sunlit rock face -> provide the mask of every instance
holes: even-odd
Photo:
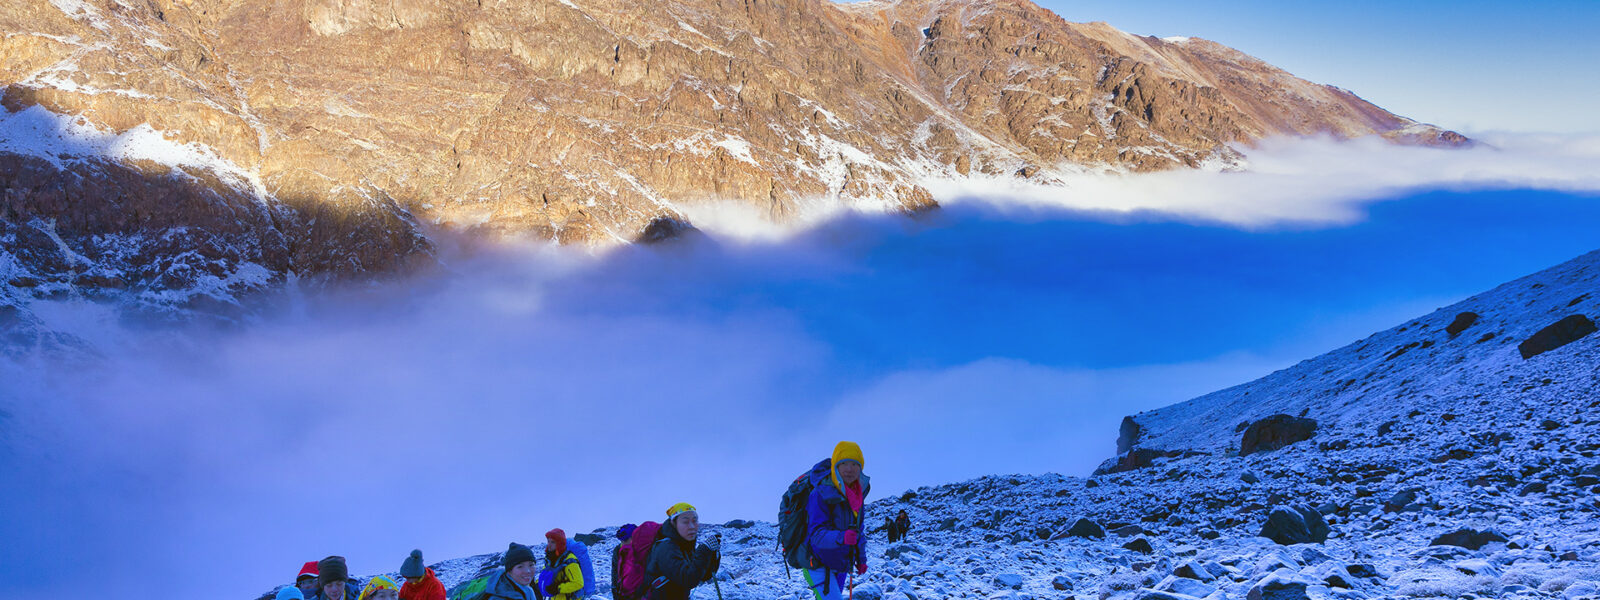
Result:
[[[1408,144],[1463,144],[1465,138],[1388,113],[1346,91],[1304,81],[1225,46],[1199,39],[1135,37],[1102,23],[1072,24],[1028,2],[1009,0],[914,0],[837,4],[823,0],[733,1],[542,0],[529,2],[414,0],[26,0],[0,5],[0,77],[6,111],[0,124],[0,221],[10,297],[104,289],[135,290],[146,304],[232,303],[239,294],[295,278],[372,276],[432,260],[432,229],[592,244],[639,241],[658,223],[688,223],[680,206],[710,200],[745,203],[779,220],[820,205],[911,212],[935,205],[924,184],[931,178],[986,176],[1046,181],[1065,172],[1234,167],[1253,142],[1276,135],[1383,136]]]

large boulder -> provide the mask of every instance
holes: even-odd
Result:
[[[1431,542],[1430,546],[1452,546],[1474,550],[1478,550],[1490,543],[1509,541],[1506,537],[1493,529],[1483,530],[1478,530],[1470,528],[1462,528],[1439,536]]]
[[[992,582],[995,587],[1000,588],[1019,589],[1023,586],[1024,579],[1020,574],[1010,573],[996,575],[993,579]]]
[[[1259,452],[1274,451],[1294,443],[1309,439],[1315,435],[1318,425],[1314,419],[1292,416],[1285,414],[1276,414],[1251,423],[1246,429],[1241,440],[1239,455],[1244,456]]]
[[[1306,590],[1312,583],[1301,580],[1276,576],[1268,576],[1260,581],[1250,589],[1246,596],[1247,600],[1310,600]]]
[[[1278,507],[1270,513],[1259,535],[1271,539],[1276,543],[1287,545],[1305,543],[1323,543],[1327,538],[1331,529],[1317,510],[1307,505]]]
[[[1471,311],[1459,313],[1455,318],[1446,328],[1447,334],[1452,338],[1457,336],[1478,321],[1479,315]]]
[[[1539,354],[1553,350],[1598,331],[1596,325],[1585,315],[1570,315],[1540,330],[1519,344],[1518,349],[1523,359],[1528,359]]]
[[[1070,578],[1063,575],[1059,575],[1052,578],[1051,584],[1054,589],[1058,591],[1069,591],[1073,589],[1073,584]]]
[[[1144,554],[1151,554],[1155,551],[1149,541],[1143,537],[1139,537],[1121,546],[1125,549]]]
[[[1067,536],[1074,537],[1099,539],[1106,537],[1106,532],[1100,524],[1086,518],[1079,518],[1071,527],[1067,532]]]

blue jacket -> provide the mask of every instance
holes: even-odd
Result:
[[[850,506],[843,492],[834,485],[830,459],[818,463],[813,469],[810,476],[813,489],[807,502],[807,540],[813,564],[834,572],[851,572],[856,565],[866,565],[866,534],[863,526],[865,521],[863,514],[857,514]],[[856,546],[847,546],[842,543],[843,532],[852,529],[858,533],[858,540]],[[863,494],[863,513],[865,508],[865,498],[870,492],[870,478],[863,474],[859,481]]]
[[[489,600],[537,600],[542,597],[530,587],[521,585],[511,579],[506,570],[502,567],[493,572],[488,580],[483,593],[480,597]]]

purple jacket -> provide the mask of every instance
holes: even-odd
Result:
[[[834,572],[849,572],[857,565],[866,565],[866,535],[863,525],[865,521],[864,514],[855,514],[842,492],[834,484],[829,460],[825,460],[814,467],[810,475],[813,489],[807,502],[807,540],[813,564]],[[859,536],[856,546],[847,546],[842,543],[844,531],[854,529]],[[859,481],[862,491],[864,513],[866,496],[870,493],[870,480],[864,473]]]

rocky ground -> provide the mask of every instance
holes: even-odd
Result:
[[[872,571],[856,581],[855,599],[992,598],[1170,600],[1208,599],[1600,598],[1600,350],[1600,338],[1588,316],[1600,311],[1600,251],[1508,284],[1257,381],[1131,418],[1122,426],[1122,453],[1090,477],[1003,475],[920,489],[870,503],[869,524],[906,509],[915,523],[909,541],[890,545],[876,532],[869,547]],[[715,527],[726,539],[720,585],[722,598],[805,598],[800,582],[782,567],[771,523],[736,521]],[[462,582],[499,558],[489,554],[435,564],[447,584]],[[613,528],[584,534],[598,565],[609,565]],[[696,597],[717,597],[709,587]]]

